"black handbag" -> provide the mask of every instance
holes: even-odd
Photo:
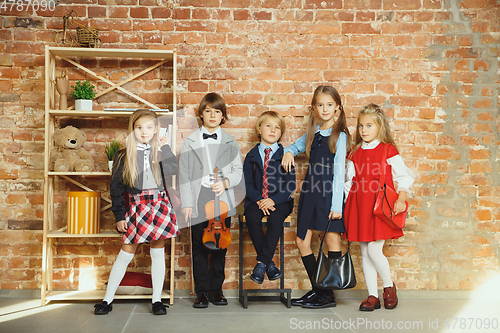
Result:
[[[347,252],[339,258],[330,259],[323,253],[323,246],[325,238],[331,222],[330,218],[324,235],[322,239],[319,252],[313,279],[313,285],[319,289],[338,290],[354,288],[357,284],[354,269],[350,252],[350,241],[348,244]]]

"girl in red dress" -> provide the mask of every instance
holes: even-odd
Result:
[[[354,168],[348,168],[348,179],[352,179],[351,187],[346,203],[345,211],[346,237],[349,241],[359,241],[363,260],[362,265],[369,296],[358,308],[362,311],[372,311],[381,307],[378,296],[377,281],[377,272],[380,274],[384,288],[383,298],[385,309],[392,309],[396,307],[397,303],[396,287],[391,278],[389,263],[382,251],[385,240],[390,239],[396,239],[404,235],[402,231],[393,229],[380,219],[374,215],[373,211],[379,186],[379,180],[382,157],[387,159],[385,175],[385,183],[390,187],[394,188],[394,181],[398,184],[399,196],[394,206],[394,213],[398,214],[404,211],[406,207],[405,200],[410,187],[414,181],[414,174],[407,168],[398,152],[390,130],[387,118],[381,108],[374,104],[369,104],[361,109],[357,119],[357,127],[354,150],[349,159],[353,162]],[[386,156],[382,156],[385,144],[389,144]]]

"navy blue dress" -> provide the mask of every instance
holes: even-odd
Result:
[[[304,239],[308,229],[322,231],[326,230],[332,200],[333,190],[334,160],[335,154],[330,152],[328,144],[329,136],[322,136],[318,131],[311,145],[309,164],[300,194],[298,208],[297,235],[299,238]],[[345,232],[343,219],[332,220],[330,227],[329,232]]]

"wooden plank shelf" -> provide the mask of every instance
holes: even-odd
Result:
[[[50,231],[46,234],[48,238],[101,238],[105,237],[106,238],[110,237],[115,238],[122,237],[122,234],[119,233],[115,231],[103,231],[97,234],[69,234],[65,231]]]
[[[88,117],[129,117],[134,111],[92,111],[70,110],[50,110],[49,113],[52,116],[65,116]],[[160,116],[170,117],[173,116],[173,112],[168,112],[162,111],[156,113]],[[153,111],[155,109],[150,109]]]
[[[46,297],[47,301],[64,300],[94,300],[99,301],[103,299],[105,294],[105,290],[55,290],[47,293]],[[151,299],[152,295],[146,294],[133,295],[127,294],[115,294],[115,299]],[[161,294],[162,299],[170,299],[170,291],[166,289]]]
[[[106,171],[84,172],[57,172],[51,171],[47,173],[50,176],[110,176],[112,172]]]
[[[162,50],[140,49],[122,49],[100,48],[63,47],[48,47],[49,52],[54,56],[65,57],[97,57],[127,58],[161,59],[166,59],[173,60],[175,51],[173,50]]]

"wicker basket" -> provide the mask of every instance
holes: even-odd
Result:
[[[77,33],[77,37],[78,43],[83,44],[96,44],[96,41],[99,40],[99,29],[95,28],[87,27],[77,27],[76,29]]]

